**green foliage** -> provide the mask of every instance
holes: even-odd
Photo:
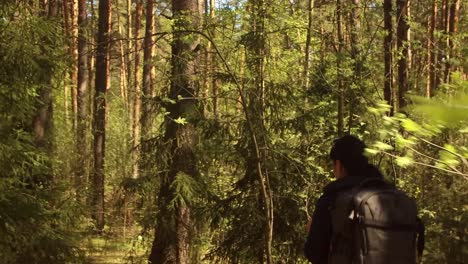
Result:
[[[20,4],[6,2],[0,9],[0,177],[0,258],[3,263],[80,263],[80,251],[76,245],[77,235],[72,231],[77,222],[78,209],[66,190],[67,186],[58,178],[54,178],[53,167],[53,154],[38,148],[33,141],[31,122],[37,106],[41,104],[37,98],[38,91],[42,87],[53,84],[52,80],[60,67],[62,50],[54,46],[62,42],[58,24],[43,17],[34,15],[32,10],[28,10]]]
[[[389,107],[381,104],[369,110],[380,119],[384,119],[383,125],[379,126],[380,140],[376,141],[367,151],[371,155],[386,160],[390,165],[394,163],[401,168],[389,167],[383,167],[399,186],[416,197],[420,210],[421,215],[426,225],[426,249],[423,261],[427,263],[462,263],[468,252],[462,246],[465,242],[462,234],[467,228],[466,221],[468,213],[467,209],[463,202],[466,191],[467,172],[468,166],[466,151],[467,139],[463,129],[467,125],[468,117],[466,113],[468,81],[462,80],[458,74],[454,74],[451,83],[442,85],[437,95],[430,99],[413,96],[414,105],[408,108],[410,117],[399,114],[393,117],[384,116]]]
[[[432,167],[444,169],[446,171],[458,174],[463,177],[468,178],[467,174],[462,172],[468,167],[467,156],[463,154],[466,149],[465,145],[456,145],[445,143],[439,145],[430,141],[435,137],[439,137],[444,133],[459,131],[467,125],[468,117],[464,108],[468,103],[468,81],[464,81],[460,79],[459,74],[454,74],[452,83],[443,85],[444,89],[440,91],[434,98],[428,99],[420,97],[412,97],[415,102],[411,108],[414,114],[414,118],[409,118],[404,115],[399,114],[394,117],[382,116],[389,108],[384,104],[379,104],[377,108],[369,108],[370,112],[376,115],[384,120],[384,127],[380,128],[381,141],[376,142],[367,150],[369,154],[375,155],[379,153],[383,153],[394,157],[397,165],[403,167],[407,167],[415,163],[415,157],[426,159],[429,158],[430,162],[426,163],[417,162],[417,164]],[[435,147],[438,152],[437,158],[430,154],[425,154],[415,148],[422,144]],[[464,141],[465,132],[455,136]],[[393,154],[388,152],[396,150]]]
[[[172,182],[171,187],[174,191],[174,197],[169,204],[169,208],[173,209],[180,206],[184,207],[191,204],[196,194],[200,192],[200,187],[197,181],[192,177],[183,172],[178,172],[175,177],[174,181]]]
[[[434,98],[427,98],[419,96],[415,96],[411,97],[415,104],[413,108],[415,112],[422,115],[433,122],[437,123],[450,128],[464,126],[468,126],[468,81],[462,79],[461,73],[457,72],[452,75],[452,83],[443,84],[437,94]]]

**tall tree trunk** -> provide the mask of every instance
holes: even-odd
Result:
[[[435,88],[439,87],[440,83],[444,80],[444,70],[443,68],[445,64],[444,62],[445,60],[445,51],[446,47],[445,46],[446,40],[443,36],[443,34],[439,34],[439,37],[437,43],[438,44],[436,48],[437,52],[436,66],[435,75]],[[436,27],[439,33],[443,32],[447,35],[447,27],[446,18],[448,17],[447,4],[447,0],[440,0],[441,5],[438,10],[439,14],[438,19],[438,24]]]
[[[77,89],[76,85],[77,81],[77,68],[75,62],[77,61],[78,57],[77,45],[75,40],[78,38],[77,25],[77,15],[78,13],[76,0],[63,0],[62,7],[65,25],[65,31],[67,36],[71,41],[68,50],[73,62],[70,68],[69,75],[70,73],[71,86],[72,120],[72,130],[76,132],[77,124]],[[68,85],[65,85],[65,118],[68,123],[69,118],[68,109],[68,93]]]
[[[91,90],[95,88],[93,85],[95,84],[95,77],[96,55],[96,25],[95,21],[96,16],[94,0],[90,0],[89,5],[90,9],[90,13],[88,19],[88,46],[90,50],[93,50],[93,52],[88,52],[88,90]],[[88,108],[89,115],[94,117],[94,99],[95,93],[89,93]]]
[[[407,46],[408,38],[407,40],[409,26],[407,22],[407,14],[408,0],[397,0],[397,6],[398,10],[397,13],[398,17],[397,22],[397,48],[400,55],[397,63],[398,65],[398,82],[399,86],[398,95],[398,110],[402,109],[406,105],[405,94],[408,90],[408,44]]]
[[[44,83],[38,90],[36,110],[33,117],[32,124],[32,128],[34,136],[34,142],[36,146],[46,152],[52,152],[52,117],[53,113],[52,94],[52,87],[53,69],[49,68],[44,70]],[[54,21],[57,18],[60,5],[59,2],[54,0],[49,2],[41,1],[40,4],[41,9],[40,11],[42,16]],[[43,40],[46,42],[49,40]]]
[[[78,120],[76,136],[78,159],[77,172],[75,186],[77,189],[77,194],[82,192],[81,188],[85,178],[86,178],[87,156],[87,123],[87,108],[88,68],[88,58],[87,35],[86,31],[87,23],[87,11],[86,0],[78,0],[78,77],[77,88],[78,94],[77,98],[78,114]]]
[[[152,0],[147,0],[146,5],[146,16],[145,33],[144,42],[143,75],[143,92],[142,105],[141,128],[141,155],[140,159],[142,159],[143,168],[139,169],[145,169],[146,160],[150,152],[150,148],[148,145],[146,140],[148,139],[151,127],[151,109],[150,98],[152,97],[153,89],[152,67],[153,49],[153,40],[152,33],[153,35],[154,4]]]
[[[165,106],[169,113],[166,117],[165,124],[165,134],[164,139],[171,157],[168,160],[168,172],[161,177],[158,203],[160,211],[158,215],[155,231],[155,237],[149,259],[151,263],[174,263],[178,264],[187,263],[189,258],[190,232],[193,227],[191,213],[191,202],[189,197],[180,198],[171,209],[168,204],[176,198],[174,182],[181,177],[195,179],[199,176],[194,149],[197,144],[198,134],[194,123],[199,115],[196,97],[199,88],[195,85],[196,79],[193,75],[195,71],[195,62],[196,54],[194,50],[197,45],[197,38],[191,37],[185,30],[197,29],[199,24],[197,0],[173,0],[172,5],[174,27],[171,64],[172,68],[170,89],[168,97],[177,103]],[[184,118],[187,123],[183,125],[175,121],[180,118]]]
[[[446,65],[446,69],[445,78],[447,82],[450,81],[450,74],[452,70],[452,64],[451,62],[454,58],[456,54],[454,41],[453,40],[455,37],[458,30],[459,11],[460,9],[461,4],[461,0],[452,0],[450,4],[450,8],[448,28],[448,53],[447,51],[448,56]]]
[[[65,119],[68,126],[69,122],[69,88],[71,88],[72,94],[71,100],[72,104],[72,131],[76,130],[77,119],[75,113],[76,115],[76,96],[77,88],[76,90],[77,76],[77,68],[75,63],[77,60],[78,54],[76,42],[77,34],[77,6],[75,0],[63,0],[62,5],[64,24],[65,33],[68,39],[71,40],[68,49],[69,54],[72,59],[69,72],[71,84],[70,87],[67,82],[64,87],[64,95]]]
[[[128,131],[131,131],[131,140],[133,140],[133,123],[134,99],[133,81],[134,73],[132,69],[133,65],[135,65],[130,62],[133,61],[133,52],[129,52],[135,48],[132,46],[134,41],[132,32],[134,23],[132,13],[132,0],[127,0],[126,3],[126,45],[127,47],[125,56],[127,68],[127,82],[128,80],[127,89],[128,98],[127,105],[129,106],[127,110],[128,122]],[[132,163],[133,161],[133,155],[132,157]]]
[[[135,63],[134,67],[134,99],[133,122],[133,136],[132,140],[133,144],[132,154],[133,158],[133,167],[132,178],[138,178],[139,170],[139,153],[140,131],[141,102],[141,88],[140,83],[141,73],[140,62],[141,42],[140,38],[141,22],[143,9],[143,5],[142,0],[136,0],[135,23],[135,27],[134,36],[135,40],[134,53],[134,59]]]
[[[77,84],[78,82],[77,69],[77,65],[73,65],[71,73],[72,87],[71,91],[72,113],[73,131],[77,130],[79,120],[78,113],[78,88]],[[79,51],[75,41],[78,37],[79,32],[78,31],[78,5],[77,0],[70,0],[71,4],[71,13],[70,11],[71,19],[71,31],[73,39],[72,44],[73,42],[72,49],[72,54],[73,62],[78,61]]]
[[[383,5],[384,9],[384,27],[385,31],[384,44],[384,59],[385,69],[384,94],[384,98],[388,105],[390,105],[391,109],[389,114],[393,116],[394,109],[393,86],[393,82],[392,49],[393,30],[392,23],[392,0],[385,0]]]
[[[344,132],[344,94],[343,79],[342,72],[341,59],[344,47],[344,39],[342,25],[343,9],[343,5],[341,0],[336,0],[336,15],[338,47],[338,55],[336,59],[337,67],[337,81],[338,95],[337,93],[338,101],[338,117],[337,124],[338,136],[342,136]]]
[[[252,175],[258,177],[259,188],[264,216],[263,230],[264,234],[263,249],[263,254],[259,257],[265,262],[269,264],[273,263],[272,256],[274,213],[273,201],[266,161],[268,157],[268,147],[265,123],[265,101],[267,96],[267,92],[265,84],[265,62],[267,54],[267,40],[265,24],[268,14],[268,7],[264,0],[250,0],[249,3],[252,8],[250,20],[250,29],[253,34],[253,38],[247,47],[247,65],[253,77],[253,86],[247,88],[247,94],[246,98],[240,98],[243,102],[243,107],[250,132],[250,140],[248,146],[250,154],[246,157],[247,171],[252,171]],[[254,164],[255,168],[252,169]]]
[[[309,88],[309,79],[310,57],[311,39],[313,27],[313,16],[314,0],[308,0],[308,8],[307,12],[308,18],[308,23],[306,39],[305,48],[305,54],[303,70],[303,76],[302,78],[304,82],[304,88],[307,89]]]
[[[351,0],[351,10],[348,21],[350,31],[349,38],[351,50],[351,57],[353,61],[353,78],[352,83],[357,87],[361,87],[361,77],[363,69],[363,59],[361,58],[359,45],[360,43],[359,37],[359,33],[361,29],[360,6],[360,0]],[[352,127],[353,123],[353,114],[357,101],[353,95],[349,100],[348,107],[349,107],[348,122],[348,127],[347,131],[351,132]]]
[[[128,53],[128,50],[125,44],[127,44],[126,43],[123,37],[124,36],[122,28],[122,22],[120,18],[122,16],[118,15],[117,14],[118,31],[120,36],[122,36],[122,37],[119,41],[120,56],[119,77],[119,85],[120,89],[121,97],[124,103],[125,108],[127,111],[129,106],[128,103],[128,90],[127,69],[126,50]]]
[[[450,65],[449,61],[450,45],[450,19],[451,21],[450,14],[450,4],[451,0],[443,0],[443,18],[444,16],[443,23],[444,39],[443,43],[445,44],[444,46],[444,50],[442,54],[443,67],[444,67],[442,74],[442,79],[446,84],[448,81],[449,71]]]
[[[106,112],[106,96],[108,84],[108,54],[110,43],[110,22],[111,0],[99,0],[99,22],[96,55],[95,97],[94,98],[94,168],[93,187],[93,194],[94,218],[97,230],[102,231],[104,227],[104,172],[105,150]]]
[[[209,53],[210,55],[210,62],[209,62],[211,66],[210,70],[211,72],[211,79],[213,102],[213,113],[215,118],[218,118],[218,94],[219,82],[217,76],[216,78],[216,73],[218,69],[218,62],[215,55],[211,53]],[[216,9],[215,0],[210,0],[210,19],[211,23],[213,23],[216,17],[215,10]],[[214,40],[216,37],[216,30],[212,28],[211,32],[211,36]],[[214,52],[210,48],[209,52]],[[211,41],[210,43],[209,42],[211,48]]]
[[[428,25],[429,34],[427,46],[427,52],[428,60],[427,58],[428,66],[427,82],[426,91],[426,97],[432,97],[434,92],[436,81],[436,56],[435,49],[436,49],[434,32],[436,24],[437,16],[437,0],[433,0],[432,2],[431,15],[429,21],[429,27]]]
[[[407,38],[406,36],[407,42],[407,65],[408,79],[411,80],[410,75],[412,71],[413,59],[412,40],[412,33],[411,29],[409,25],[412,20],[412,14],[411,16],[412,7],[411,7],[413,2],[411,0],[407,0],[407,26],[408,24],[407,31]],[[412,88],[408,85],[408,90]],[[409,85],[413,85],[412,83],[409,83]]]

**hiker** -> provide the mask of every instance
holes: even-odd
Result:
[[[385,181],[382,174],[374,165],[370,164],[364,153],[366,146],[362,141],[352,135],[346,135],[336,140],[330,152],[330,158],[333,163],[333,172],[336,179],[325,187],[322,195],[317,202],[314,213],[307,225],[307,238],[304,250],[306,258],[314,264],[344,263],[375,263],[384,264],[388,263],[411,264],[416,263],[416,250],[421,256],[424,243],[424,227],[417,217],[416,205],[414,201]]]

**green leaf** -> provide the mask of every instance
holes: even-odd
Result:
[[[422,131],[422,127],[418,124],[410,119],[403,119],[402,121],[402,125],[407,131],[414,132],[420,132]]]
[[[446,165],[454,167],[460,164],[460,159],[455,155],[451,153],[457,153],[457,152],[454,146],[447,144],[446,145],[445,143],[444,148],[448,150],[442,150],[439,152],[440,160],[445,164],[441,164],[441,166],[445,166]]]
[[[407,146],[410,145],[414,145],[416,143],[416,139],[414,137],[404,138],[401,134],[397,134],[395,138],[397,148],[399,149],[403,149]]]
[[[372,156],[373,155],[375,155],[379,153],[381,151],[369,148],[366,148],[365,151],[365,153]]]
[[[172,99],[165,97],[166,98],[162,98],[161,100],[166,103],[172,104],[176,104],[176,101]]]
[[[407,156],[403,156],[405,157],[400,157],[396,158],[396,161],[395,159],[397,165],[404,168],[409,166],[413,164],[414,161],[412,160],[413,159]]]
[[[176,124],[184,125],[188,123],[185,118],[181,117],[178,118],[173,120],[175,121],[174,122],[178,123]]]
[[[379,141],[375,143],[374,142],[373,146],[378,149],[381,150],[393,150],[393,147],[390,145],[386,143]]]

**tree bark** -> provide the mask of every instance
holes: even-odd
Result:
[[[134,70],[134,94],[133,127],[133,136],[132,140],[133,144],[132,152],[133,160],[133,167],[132,178],[138,178],[139,172],[139,153],[140,133],[141,99],[141,88],[140,83],[141,73],[140,62],[141,42],[140,38],[141,22],[143,9],[143,5],[142,0],[136,0],[135,21],[135,26],[134,37],[135,41],[134,52],[134,63],[135,61]]]
[[[263,253],[261,257],[263,261],[269,264],[273,263],[272,256],[273,231],[274,219],[274,211],[272,194],[269,181],[268,171],[266,165],[266,161],[268,157],[268,147],[265,123],[265,101],[267,97],[267,92],[265,84],[265,62],[267,54],[266,46],[267,40],[265,24],[268,15],[267,6],[264,0],[252,0],[248,2],[252,7],[252,12],[250,19],[250,29],[253,34],[253,38],[247,47],[247,65],[253,77],[253,86],[247,88],[247,95],[245,99],[241,94],[241,99],[250,131],[250,140],[248,147],[251,154],[246,157],[247,171],[251,170],[253,175],[258,177],[260,195],[261,199],[264,216],[263,231],[264,229]],[[255,170],[250,169],[255,163]]]
[[[389,115],[393,115],[394,109],[394,101],[392,89],[393,78],[392,57],[392,42],[393,36],[392,17],[391,12],[392,14],[392,0],[385,0],[383,5],[384,9],[384,28],[386,32],[384,39],[384,59],[385,69],[384,94],[384,98],[387,103],[391,108]]]
[[[78,58],[77,43],[76,39],[78,38],[77,25],[77,15],[78,13],[76,0],[63,0],[62,4],[63,16],[64,18],[65,32],[68,38],[71,40],[68,49],[69,54],[72,59],[72,64],[69,71],[71,83],[71,92],[72,114],[72,130],[76,132],[77,124],[77,89],[76,85],[77,81],[77,68],[75,63]],[[68,102],[69,96],[68,85],[65,85],[65,117],[67,122],[69,121]]]
[[[119,83],[121,96],[125,106],[125,108],[127,111],[129,106],[128,103],[128,88],[127,71],[127,67],[126,52],[128,52],[124,38],[122,27],[122,22],[120,18],[122,16],[118,15],[117,17],[118,29],[119,35],[123,37],[119,40],[120,55],[119,78]]]
[[[89,5],[90,9],[90,13],[88,19],[89,28],[88,33],[88,48],[94,52],[88,52],[88,90],[96,89],[93,85],[95,84],[95,77],[96,55],[96,25],[95,21],[96,16],[94,0],[90,0]],[[89,93],[88,100],[89,104],[88,105],[88,109],[89,115],[94,117],[94,99],[95,93]]]
[[[87,150],[87,117],[87,108],[88,68],[88,52],[86,28],[87,26],[87,11],[86,0],[78,0],[78,70],[77,95],[78,118],[76,136],[78,159],[77,173],[76,177],[75,186],[78,194],[82,192],[81,188],[85,178],[87,164],[86,159],[88,151]]]
[[[134,23],[132,15],[132,0],[126,0],[126,42],[127,46],[125,58],[127,67],[127,82],[128,80],[127,87],[128,101],[126,102],[128,106],[127,112],[128,118],[128,129],[132,134],[131,141],[133,138],[133,122],[134,100],[133,81],[134,73],[132,69],[133,65],[135,65],[130,62],[133,61],[133,52],[129,52],[135,48],[132,46],[134,41],[132,32],[133,28],[133,23]],[[133,155],[132,157],[132,163],[133,161]]]
[[[32,127],[34,138],[34,142],[37,147],[42,150],[50,153],[52,150],[52,130],[53,126],[52,121],[53,110],[52,95],[52,87],[53,69],[49,68],[50,69],[44,69],[44,78],[43,83],[38,90],[36,109],[32,122]],[[58,16],[59,2],[55,1],[46,2],[41,0],[40,4],[42,16],[52,20]],[[43,40],[46,42],[49,40]],[[51,43],[47,44],[51,46]]]
[[[343,77],[341,73],[342,72],[341,59],[344,47],[344,39],[342,25],[343,9],[343,5],[341,0],[336,0],[336,15],[338,47],[338,55],[336,59],[337,73],[337,81],[338,95],[337,93],[338,101],[338,111],[337,124],[338,136],[342,136],[344,133],[344,96]]]
[[[439,34],[439,39],[438,37],[437,44],[438,44],[436,48],[437,52],[435,75],[435,80],[434,87],[437,88],[444,79],[444,70],[443,68],[445,64],[445,53],[446,47],[444,47],[446,43],[446,39],[444,39],[443,34]],[[447,0],[440,0],[441,5],[438,9],[439,14],[438,19],[438,23],[436,26],[438,33],[444,32],[446,34],[448,33],[446,19],[448,15],[447,6]]]
[[[397,0],[397,12],[398,16],[397,25],[397,48],[400,55],[397,63],[398,65],[398,83],[399,87],[398,94],[398,110],[400,110],[406,106],[405,94],[408,90],[408,44],[407,46],[408,38],[407,40],[409,26],[407,22],[407,14],[408,0]]]
[[[353,61],[353,74],[352,83],[357,87],[361,87],[361,77],[363,69],[363,60],[360,54],[360,48],[359,44],[360,42],[359,37],[359,33],[361,29],[360,0],[351,0],[351,10],[348,22],[350,31],[349,36],[350,45],[351,49],[351,57]],[[354,109],[357,103],[356,97],[350,96],[348,105],[349,109],[347,130],[350,134],[353,124],[353,115]]]
[[[71,92],[72,112],[73,131],[77,131],[76,130],[78,126],[79,119],[78,114],[79,116],[78,101],[78,79],[77,70],[78,72],[77,66],[79,65],[74,65],[71,72],[72,86]],[[78,38],[78,19],[79,13],[77,0],[71,0],[72,7],[70,12],[71,16],[71,32],[73,37],[72,54],[73,62],[78,61],[79,51],[76,42]]]
[[[461,2],[460,0],[452,0],[450,4],[449,20],[448,27],[448,37],[447,35],[448,41],[447,43],[448,47],[448,53],[447,51],[448,56],[446,65],[446,69],[445,78],[448,83],[450,80],[450,74],[452,70],[453,67],[451,62],[455,56],[456,54],[455,48],[456,48],[453,40],[458,30],[459,10],[460,10]]]
[[[175,104],[167,104],[165,109],[169,112],[165,120],[165,134],[164,139],[167,143],[168,151],[171,156],[168,161],[168,172],[161,177],[158,203],[160,211],[158,215],[155,231],[155,237],[149,259],[150,263],[174,263],[178,264],[187,263],[189,256],[190,232],[193,227],[191,213],[191,201],[189,197],[178,198],[173,207],[169,207],[169,203],[174,200],[176,194],[173,185],[175,180],[179,177],[188,177],[194,179],[198,176],[197,164],[194,151],[198,140],[198,133],[194,124],[199,115],[197,95],[198,89],[194,75],[195,69],[196,54],[194,50],[198,44],[197,38],[191,37],[185,30],[197,29],[199,24],[197,0],[173,0],[172,5],[174,24],[171,65],[172,67],[170,89],[168,97],[176,102]],[[183,117],[187,123],[183,125],[174,121]]]
[[[304,89],[308,89],[309,87],[309,79],[310,57],[311,39],[313,27],[313,16],[314,0],[308,0],[308,8],[307,12],[308,18],[308,22],[306,39],[305,48],[305,56],[304,60],[303,73]]]
[[[436,59],[435,48],[436,50],[434,31],[435,31],[437,16],[437,0],[432,0],[431,14],[428,27],[429,31],[429,34],[427,46],[428,66],[427,82],[426,89],[426,97],[432,97],[435,89],[436,79]]]
[[[452,0],[443,0],[443,30],[445,34],[444,34],[442,43],[444,43],[444,50],[442,54],[441,52],[443,65],[444,66],[440,65],[443,67],[442,75],[442,79],[446,84],[448,81],[449,71],[450,65],[449,61],[450,45],[450,19],[451,21],[450,14],[450,6],[449,2]]]
[[[207,70],[209,71],[208,76],[209,74],[208,82],[206,86],[211,88],[212,103],[213,107],[212,109],[214,118],[217,119],[218,117],[218,94],[219,82],[216,75],[218,65],[216,56],[210,40],[207,44]],[[216,14],[215,13],[215,0],[209,0],[209,4],[206,2],[206,8],[210,8],[206,11],[209,15],[210,20],[209,29],[210,35],[213,40],[216,39],[216,31],[213,26],[215,21]]]
[[[72,63],[70,66],[69,72],[71,84],[65,83],[64,88],[64,99],[65,116],[66,124],[68,125],[70,120],[69,109],[69,87],[72,91],[72,112],[73,110],[74,103],[73,97],[76,93],[77,74],[76,72],[77,66],[74,64],[77,59],[77,54],[75,36],[76,18],[75,10],[76,6],[74,0],[63,0],[62,5],[63,16],[64,22],[64,26],[65,34],[70,41],[68,48],[69,55],[72,59]],[[76,120],[75,116],[72,116],[72,131],[75,131],[76,127],[75,121]]]
[[[151,111],[150,98],[152,97],[153,89],[152,63],[153,53],[153,38],[152,36],[153,32],[154,8],[154,4],[152,0],[147,0],[146,5],[146,23],[145,28],[144,47],[143,70],[143,93],[142,104],[141,127],[141,139],[140,141],[142,146],[141,148],[142,162],[139,163],[144,167],[139,169],[145,169],[146,160],[150,152],[150,148],[148,145],[146,140],[148,139],[151,127]]]
[[[111,0],[99,0],[99,20],[97,45],[96,54],[96,67],[95,86],[94,109],[94,164],[93,191],[94,220],[96,221],[96,227],[98,231],[102,231],[104,227],[104,168],[105,154],[106,110],[106,96],[108,85],[108,54],[110,43],[110,22]]]

